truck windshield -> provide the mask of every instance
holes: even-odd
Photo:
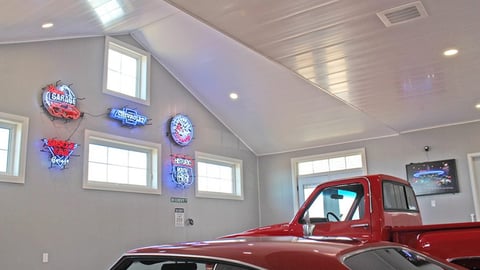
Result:
[[[313,223],[322,222],[332,222],[350,220],[356,220],[363,217],[365,207],[363,186],[359,183],[344,185],[326,188],[320,191],[305,213],[304,220],[309,219],[309,221]]]

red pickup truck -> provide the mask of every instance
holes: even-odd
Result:
[[[414,192],[408,181],[392,176],[381,174],[377,174],[333,181],[318,185],[300,208],[296,215],[289,223],[285,223],[262,227],[231,235],[225,237],[256,236],[278,236],[283,235],[317,237],[349,237],[368,242],[385,241],[396,242],[407,245],[415,249],[458,264],[470,269],[480,269],[480,222],[474,222],[428,225],[422,225],[421,216]]]

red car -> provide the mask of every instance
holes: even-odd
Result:
[[[111,270],[251,270],[267,269],[276,270],[292,270],[325,269],[332,270],[343,269],[362,270],[366,269],[373,270],[398,269],[406,270],[421,269],[433,270],[438,269],[465,269],[459,266],[421,254],[405,246],[389,242],[367,243],[348,238],[324,238],[272,237],[246,237],[208,241],[184,243],[146,247],[133,250],[126,253],[112,266]]]

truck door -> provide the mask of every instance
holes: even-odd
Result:
[[[368,198],[368,194],[369,186],[367,180],[359,179],[358,182],[351,182],[351,183],[325,187],[312,196],[315,196],[306,209],[300,222],[305,224],[304,227],[306,227],[309,234],[317,236],[343,236],[347,237],[369,239],[371,234],[370,205]]]

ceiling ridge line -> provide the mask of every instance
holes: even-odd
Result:
[[[191,89],[192,87],[188,85],[182,80],[180,80],[174,70],[162,62],[156,55],[152,54],[152,56],[170,75],[190,93],[195,99],[198,102],[216,119],[229,131],[253,154],[258,158],[258,153],[255,152],[252,147],[248,144],[229,126],[215,113],[203,102],[199,98]],[[139,39],[139,38],[134,35],[131,36],[142,46],[150,51],[150,47]],[[135,32],[141,32],[139,30]]]
[[[129,34],[135,33],[136,32],[141,31],[140,29],[146,28],[156,23],[166,20],[183,12],[182,10],[181,10],[177,7],[171,4],[168,0],[164,0],[165,3],[173,9],[175,9],[175,12],[172,12],[165,16],[157,19],[157,20],[152,21],[143,25],[139,26],[135,29],[134,30],[129,32]]]
[[[243,46],[259,56],[264,57],[268,61],[274,64],[292,74],[296,77],[317,89],[325,93],[336,100],[353,109],[361,113],[367,117],[376,121],[392,131],[398,135],[399,131],[383,122],[379,120],[362,110],[356,106],[340,98],[329,91],[324,89],[320,86],[312,81],[308,80],[299,74],[288,68],[276,60],[271,58],[250,46],[240,41],[234,37],[220,30],[206,22],[187,12],[182,13],[178,13],[178,15],[185,15],[204,24],[205,26],[209,27],[225,37],[230,39],[235,42]],[[228,126],[203,103],[198,101],[203,105],[218,119],[238,138],[256,155],[258,155],[245,141],[241,140],[239,136]],[[190,89],[186,87],[189,92],[198,100],[199,100],[190,90]],[[174,77],[178,80],[177,76]]]
[[[343,103],[349,107],[359,112],[360,112],[367,117],[378,122],[378,123],[382,124],[387,128],[400,135],[400,131],[382,121],[371,115],[366,112],[353,104],[339,97],[333,93],[328,90],[325,89],[316,83],[313,82],[309,80],[294,72],[296,74],[315,87],[321,91],[329,95],[334,98]]]

